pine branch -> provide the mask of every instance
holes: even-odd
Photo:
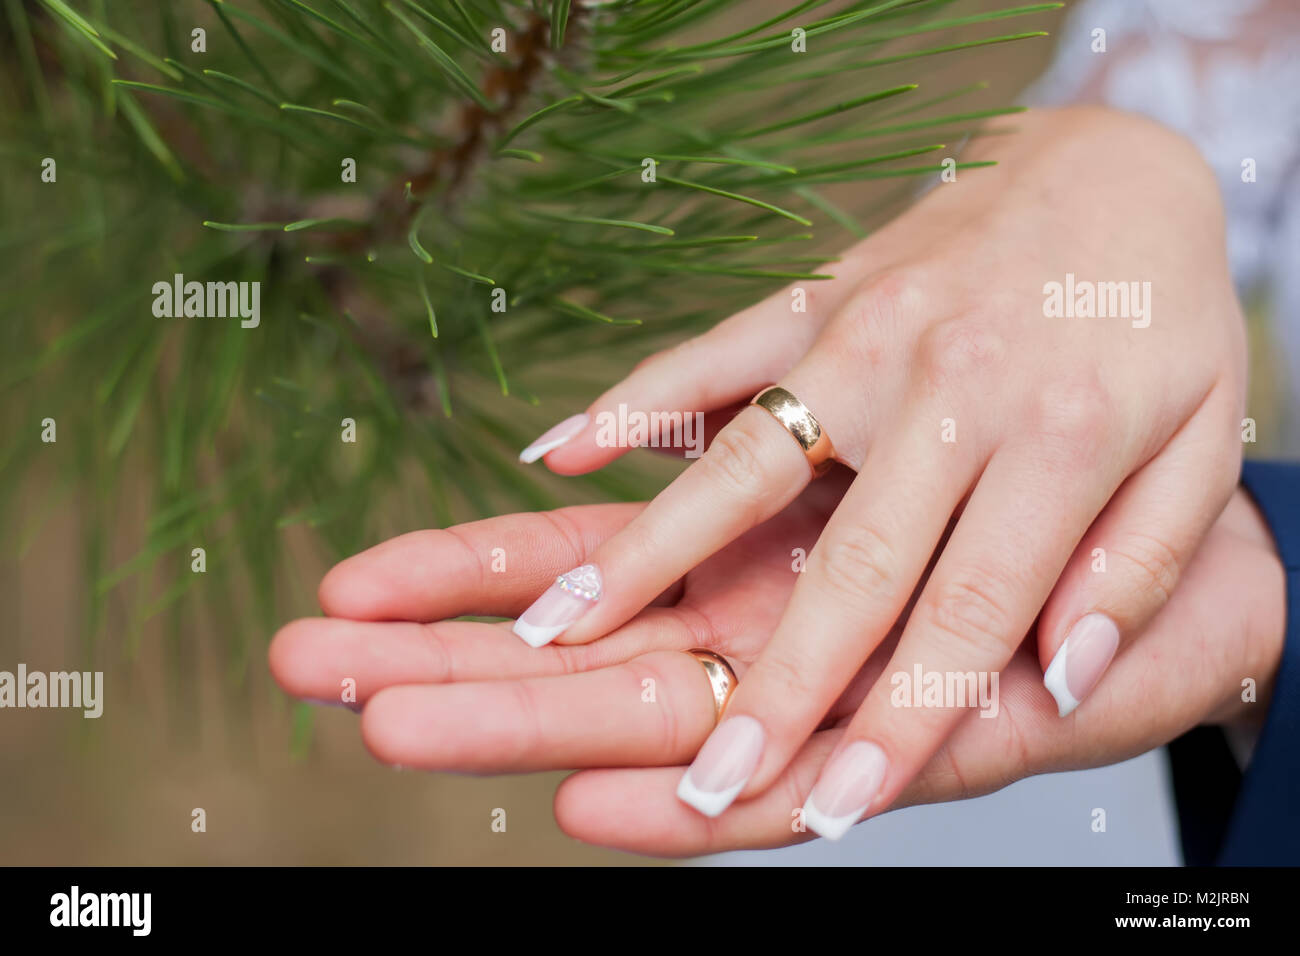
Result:
[[[132,580],[142,595],[131,624],[179,608],[198,579],[206,596],[248,590],[270,629],[276,618],[284,531],[306,525],[331,556],[353,551],[400,526],[559,503],[555,489],[513,462],[541,421],[580,406],[635,356],[679,340],[787,282],[819,282],[821,262],[908,197],[986,118],[1011,112],[970,76],[932,84],[929,65],[942,57],[978,65],[981,46],[1032,36],[1052,3],[964,11],[957,0],[803,0],[754,19],[746,0],[645,0],[597,4],[547,0],[193,0],[159,5],[151,0],[0,1],[0,153],[21,173],[0,178],[0,278],[9,319],[0,324],[0,419],[17,440],[0,449],[0,518],[19,523],[10,541],[31,540],[51,506],[28,506],[23,477],[54,470],[48,494],[62,488],[86,510],[87,634],[105,621],[104,603]],[[174,276],[262,282],[264,318],[255,331],[221,320],[154,317],[147,292],[153,281]],[[653,485],[635,461],[564,485],[564,499],[644,496]],[[154,515],[145,529],[118,526],[126,469],[143,477]],[[209,550],[209,577],[189,574],[186,555],[200,542]],[[57,419],[58,445],[43,445],[32,423]],[[44,159],[57,158],[58,183],[32,185]],[[396,517],[386,500],[416,498],[419,512]],[[339,180],[344,156],[364,172],[354,184]],[[340,443],[339,421],[357,422],[357,444]],[[190,49],[195,25],[207,29],[205,53]],[[232,661],[246,659],[247,638],[232,638]],[[491,27],[504,28],[506,53],[493,51]],[[794,52],[793,29],[803,29],[807,53]],[[120,537],[133,545],[126,557],[111,550]],[[499,287],[508,311],[488,308]]]

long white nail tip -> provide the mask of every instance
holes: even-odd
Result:
[[[679,783],[676,796],[683,802],[709,817],[716,817],[731,805],[756,770],[763,752],[765,736],[762,725],[754,717],[739,715],[722,721],[708,738]]]
[[[1058,706],[1058,716],[1064,718],[1079,706],[1080,701],[1073,696],[1068,687],[1066,677],[1066,662],[1068,653],[1069,641],[1068,636],[1053,658],[1044,675],[1044,685],[1054,698]]]
[[[541,647],[562,633],[599,601],[603,587],[601,574],[595,565],[587,564],[571,570],[560,576],[514,623],[512,631],[532,647]]]
[[[707,817],[716,818],[732,804],[742,789],[746,781],[744,780],[720,792],[711,792],[700,789],[692,781],[689,769],[683,776],[676,791],[677,798]]]
[[[861,818],[868,806],[864,805],[850,814],[837,817],[829,816],[818,809],[811,796],[805,802],[803,809],[804,821],[807,826],[821,837],[833,841],[841,839]]]
[[[1093,690],[1112,661],[1120,642],[1120,632],[1114,621],[1103,613],[1093,611],[1075,622],[1044,675],[1044,684],[1057,701],[1059,717],[1068,716]]]
[[[869,740],[857,740],[850,743],[830,759],[804,803],[804,822],[816,833],[827,839],[838,840],[861,818],[878,794],[888,771],[888,756],[879,745]],[[819,807],[817,802],[819,793],[826,810]]]
[[[566,629],[569,625],[561,625],[546,627],[535,626],[525,623],[521,618],[514,622],[512,630],[518,636],[531,646],[535,648],[541,647],[549,643]]]
[[[520,453],[519,462],[527,464],[533,463],[552,451],[567,443],[585,428],[589,420],[589,416],[583,412],[568,418],[549,429]]]

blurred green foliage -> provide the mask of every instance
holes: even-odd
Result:
[[[135,579],[131,629],[188,598],[191,547],[207,548],[206,604],[218,615],[249,595],[268,630],[277,618],[285,528],[308,524],[332,557],[372,544],[385,510],[416,495],[432,521],[558,504],[554,492],[514,461],[537,427],[581,407],[635,355],[668,345],[793,280],[818,281],[817,263],[872,223],[826,197],[841,183],[876,184],[875,198],[913,191],[985,117],[1014,110],[963,108],[980,83],[918,89],[928,58],[1041,34],[1003,22],[1058,8],[1056,3],[978,10],[951,0],[803,1],[757,21],[747,0],[611,0],[601,3],[435,0],[0,0],[0,289],[0,388],[3,392],[0,498],[8,538],[20,552],[49,514],[76,501],[84,523],[88,642],[104,625],[103,598]],[[151,287],[180,273],[188,279],[261,282],[261,325],[245,330],[235,318],[156,318]],[[626,465],[578,480],[577,492],[605,498],[646,495],[646,478]],[[150,517],[125,560],[114,556],[123,504],[142,497]],[[340,441],[343,418],[357,422],[355,444]],[[57,422],[57,444],[41,442],[43,420]],[[504,289],[505,312],[491,310],[494,289]],[[41,180],[46,158],[56,161],[55,181]]]

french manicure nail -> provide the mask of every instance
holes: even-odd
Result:
[[[859,740],[850,744],[833,757],[818,779],[803,808],[805,824],[817,834],[829,840],[838,840],[862,817],[881,787],[888,767],[887,756],[881,747],[869,741]]]
[[[763,750],[764,730],[755,718],[741,715],[724,720],[712,733],[682,778],[676,792],[678,798],[704,815],[714,817],[720,815],[735,799],[756,768]]]
[[[1045,672],[1044,684],[1056,700],[1060,718],[1069,715],[1092,690],[1110,663],[1119,644],[1120,636],[1117,626],[1107,615],[1092,612],[1079,620],[1073,626]]]
[[[599,601],[602,589],[602,578],[598,568],[591,563],[569,571],[559,577],[514,623],[513,632],[533,647],[540,647],[550,642],[580,618]]]
[[[589,416],[581,412],[566,419],[546,431],[520,453],[519,460],[526,464],[534,462],[572,439],[585,428],[589,420]]]

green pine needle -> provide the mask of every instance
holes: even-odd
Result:
[[[145,622],[198,612],[217,616],[232,681],[242,680],[259,659],[251,634],[308,607],[289,560],[286,535],[308,533],[330,559],[358,551],[400,528],[557,504],[557,496],[514,460],[530,431],[626,374],[638,357],[696,334],[791,282],[825,281],[835,253],[878,226],[950,158],[965,177],[992,163],[963,159],[962,146],[987,122],[1014,114],[963,53],[1042,36],[1059,4],[1019,2],[968,11],[944,0],[790,0],[756,18],[742,0],[446,0],[264,0],[255,4],[206,0],[207,50],[196,52],[180,6],[137,0],[0,0],[11,75],[0,86],[0,151],[25,178],[56,158],[58,181],[3,190],[0,280],[13,321],[0,323],[0,413],[18,439],[0,448],[0,524],[9,519],[11,548],[31,542],[45,519],[75,501],[86,532],[80,555],[88,586],[85,643],[119,619],[126,652],[146,638]],[[657,479],[629,462],[566,486],[587,500],[650,496]],[[203,287],[204,316],[156,317],[155,282],[170,290],[176,275]],[[260,288],[258,325],[225,311],[224,289],[248,295]],[[56,418],[59,442],[45,445],[33,423]],[[207,548],[209,573],[189,573],[190,549]],[[295,721],[295,753],[310,747],[310,723]],[[340,422],[355,422],[357,442],[341,441]],[[803,29],[806,53],[791,49],[794,28]],[[152,505],[139,521],[125,497]],[[879,82],[858,84],[865,69],[880,70]]]
[[[116,54],[100,38],[99,32],[84,18],[77,13],[62,0],[41,0],[42,4],[55,15],[76,34],[86,40],[89,44],[112,60],[117,60]]]

